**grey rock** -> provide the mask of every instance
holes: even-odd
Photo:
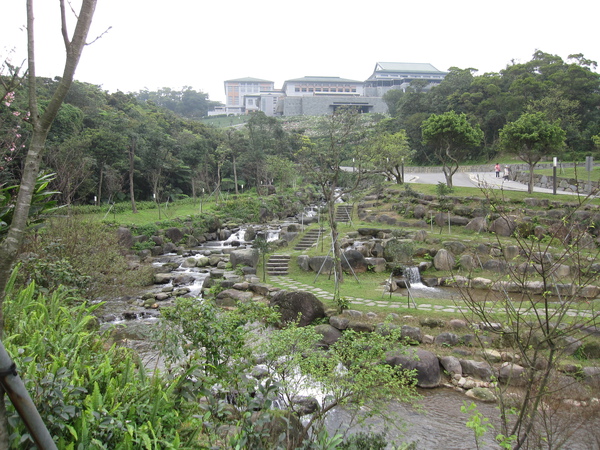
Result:
[[[418,327],[414,327],[406,325],[401,326],[401,334],[402,338],[406,338],[416,342],[421,343],[422,341],[422,336],[421,329]]]
[[[297,258],[297,262],[299,267],[303,270],[306,271],[310,271],[309,259],[309,255],[299,255]]]
[[[462,376],[462,367],[460,363],[459,359],[454,356],[448,355],[449,356],[444,356],[440,358],[440,362],[445,371],[452,375],[457,374]]]
[[[319,342],[319,345],[324,345],[322,346],[328,347],[333,344],[339,339],[341,338],[342,334],[340,330],[333,326],[329,324],[320,324],[315,327],[315,332],[323,336],[322,337]]]
[[[238,266],[247,266],[252,267],[256,269],[259,258],[259,251],[253,248],[251,249],[240,249],[232,251],[230,255],[230,260],[231,264],[234,269]]]
[[[349,319],[341,316],[331,316],[329,319],[329,324],[339,330],[346,330],[350,321]]]
[[[456,334],[449,332],[443,332],[436,336],[433,342],[437,345],[443,345],[454,346],[458,344],[459,340],[458,336]]]
[[[364,273],[368,271],[368,265],[366,261],[364,256],[359,252],[355,250],[349,250],[343,253],[341,260],[342,269],[347,272]]]
[[[280,291],[271,297],[269,304],[278,308],[281,315],[281,322],[286,323],[293,322],[299,319],[299,326],[306,326],[313,322],[314,320],[325,317],[325,312],[323,303],[312,293],[301,291]]]
[[[498,380],[504,384],[511,386],[522,387],[527,384],[527,376],[526,369],[519,365],[512,363],[507,362],[502,364],[498,372]]]
[[[449,271],[453,269],[455,264],[455,258],[452,253],[445,249],[440,249],[436,254],[433,261],[434,265],[437,270],[444,271]]]
[[[493,374],[491,366],[486,362],[482,362],[471,360],[459,360],[464,374],[473,376],[483,381],[491,381]]]
[[[465,396],[466,395],[472,398],[485,402],[491,403],[497,400],[495,395],[490,389],[482,387],[474,387],[466,392]]]
[[[180,229],[176,227],[172,227],[165,230],[165,235],[170,241],[174,243],[178,243],[183,239],[184,235],[183,231]]]
[[[386,363],[394,367],[399,366],[407,370],[411,370],[416,369],[417,386],[423,388],[434,388],[440,385],[441,379],[441,372],[438,358],[431,352],[418,348],[411,348],[405,353],[399,351],[393,352],[389,352],[386,358]]]

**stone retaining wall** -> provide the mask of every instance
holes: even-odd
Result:
[[[594,182],[589,183],[586,181],[578,180],[571,178],[565,178],[557,177],[557,191],[578,192],[584,194],[597,191],[599,187],[599,182]],[[554,177],[547,175],[534,174],[534,186],[537,187],[549,189],[553,189]],[[512,179],[520,183],[529,184],[529,171],[515,171]]]
[[[473,165],[459,166],[458,172],[494,172],[495,163],[488,163],[490,164]],[[405,173],[439,173],[443,170],[442,166],[404,166]],[[513,173],[530,170],[528,164],[522,163],[518,164],[511,164],[510,167]],[[553,165],[551,161],[547,163],[538,163],[535,167],[538,169],[552,169]],[[563,168],[570,168],[575,167],[575,163],[562,163],[559,165]],[[585,170],[585,166],[580,162],[577,166],[583,171]]]

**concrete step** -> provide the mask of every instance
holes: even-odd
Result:
[[[289,262],[291,258],[289,255],[280,255],[274,254],[269,256],[269,259],[266,264],[266,270],[267,274],[275,276],[281,276],[288,275],[289,271]]]

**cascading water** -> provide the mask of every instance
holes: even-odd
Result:
[[[419,268],[414,266],[412,267],[404,267],[404,274],[411,288],[417,288],[426,287],[422,283]]]

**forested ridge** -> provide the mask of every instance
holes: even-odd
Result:
[[[505,125],[517,120],[523,113],[543,112],[549,121],[558,123],[566,133],[566,146],[559,156],[565,159],[572,159],[597,152],[593,137],[600,134],[600,77],[595,71],[598,63],[587,59],[581,54],[570,55],[566,62],[557,55],[536,51],[530,61],[523,63],[513,63],[498,72],[475,75],[476,69],[452,67],[442,83],[428,92],[423,92],[424,84],[420,81],[413,83],[413,88],[404,93],[397,90],[388,91],[384,97],[392,116],[396,118],[396,127],[406,130],[415,151],[414,163],[419,164],[430,164],[436,162],[428,148],[421,141],[421,124],[432,114],[441,114],[448,111],[466,114],[474,124],[478,125],[484,133],[482,145],[467,155],[467,159],[492,159],[503,149],[500,145],[500,132]]]
[[[83,82],[74,82],[48,137],[43,165],[46,171],[56,173],[54,189],[60,192],[60,204],[83,204],[129,200],[168,200],[218,190],[239,191],[244,184],[249,189],[272,183],[291,187],[296,173],[298,151],[304,146],[302,137],[311,126],[311,119],[265,117],[262,113],[252,115],[242,127],[218,128],[205,124],[200,120],[214,104],[204,93],[185,87],[180,90],[164,88],[154,92],[143,90],[136,93],[106,92],[101,87]],[[443,164],[445,150],[435,146],[435,139],[423,139],[423,124],[433,116],[454,112],[483,133],[481,141],[476,140],[452,154],[452,164],[490,161],[501,153],[518,153],[522,149],[506,148],[500,138],[502,129],[525,114],[543,114],[543,119],[565,131],[565,139],[554,147],[552,155],[572,160],[597,153],[600,133],[600,81],[595,62],[574,54],[566,60],[538,50],[529,62],[511,64],[497,73],[476,74],[475,69],[451,67],[443,83],[427,91],[422,81],[415,81],[406,91],[394,90],[387,92],[384,98],[389,107],[390,117],[375,116],[370,119],[369,143],[363,146],[371,152],[371,164],[385,166],[380,155],[401,152],[401,163],[421,165]],[[27,91],[22,84],[8,91],[0,106],[0,184],[11,184],[19,181],[30,132],[27,108]],[[38,79],[38,93],[43,109],[60,79]],[[547,149],[538,149],[535,157],[543,157]],[[404,141],[395,146],[390,135]],[[7,84],[12,80],[6,73],[2,80]],[[393,168],[385,167],[393,175]]]

